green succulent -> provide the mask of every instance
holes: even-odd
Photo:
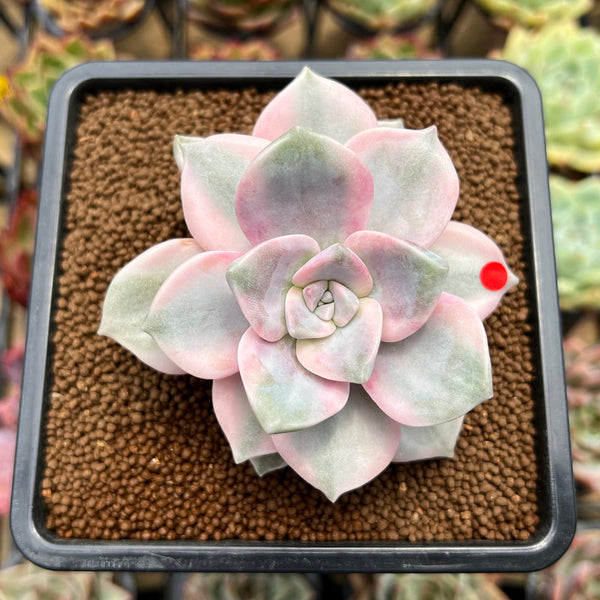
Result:
[[[247,41],[242,41],[232,40],[224,42],[220,44],[213,44],[206,42],[200,43],[194,46],[189,53],[189,58],[193,60],[251,60],[256,61],[275,60],[280,58],[280,52],[273,46],[266,41],[261,39],[255,39]]]
[[[182,600],[237,600],[241,598],[248,600],[311,600],[315,599],[315,591],[304,576],[293,574],[267,574],[255,573],[241,574],[198,573],[189,575],[183,589]]]
[[[549,24],[535,32],[516,27],[511,30],[503,50],[497,57],[517,64],[529,71],[539,85],[543,101],[548,159],[552,165],[567,166],[582,172],[600,172],[600,68],[600,34],[590,28],[582,28],[572,22],[558,22]]]
[[[560,305],[563,310],[576,310],[584,308],[600,309],[600,177],[594,176],[588,177],[578,182],[571,182],[560,176],[552,175],[550,181],[557,275]]]
[[[512,23],[530,27],[540,27],[550,21],[557,20],[577,19],[591,10],[594,0],[476,0],[477,4],[493,16]]]
[[[339,15],[356,23],[365,29],[373,31],[395,29],[425,15],[437,4],[437,0],[327,0],[327,4]]]
[[[114,48],[109,41],[91,42],[80,36],[58,39],[45,34],[39,33],[30,47],[24,60],[10,69],[4,78],[3,94],[0,94],[0,111],[4,118],[22,134],[27,142],[41,143],[45,129],[48,102],[51,90],[57,79],[67,70],[83,62],[91,60],[109,60],[115,58]]]
[[[424,44],[417,38],[413,36],[401,35],[397,35],[386,33],[381,33],[365,41],[356,42],[349,47],[346,53],[346,58],[356,60],[391,60],[415,58],[436,58],[440,56],[433,51],[426,48]]]
[[[291,5],[293,0],[187,0],[189,17],[217,31],[236,31],[242,33],[256,33],[267,30],[279,20]]]
[[[5,600],[29,600],[34,598],[38,600],[128,600],[132,597],[130,593],[114,584],[110,573],[76,572],[56,572],[42,569],[28,562],[25,562],[0,571],[0,599]]]
[[[430,600],[508,600],[505,594],[487,577],[481,574],[386,574],[377,576],[376,585],[375,600],[403,600],[407,599]]]

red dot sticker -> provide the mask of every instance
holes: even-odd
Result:
[[[480,272],[480,281],[485,288],[491,291],[499,291],[506,285],[508,278],[508,274],[506,268],[500,262],[489,262],[483,266]]]

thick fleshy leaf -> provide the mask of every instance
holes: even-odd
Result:
[[[402,432],[399,446],[392,462],[406,462],[446,457],[451,459],[454,455],[454,449],[463,424],[464,416],[444,423],[427,427],[418,427],[402,426]]]
[[[364,263],[373,277],[373,289],[369,295],[380,303],[383,313],[382,342],[395,342],[405,338],[417,331],[429,317],[439,300],[448,269],[445,261],[432,252],[405,241],[383,233],[371,231],[362,231],[351,235],[344,244],[356,253]]]
[[[439,236],[451,218],[458,198],[459,188],[458,176],[451,160],[438,138],[436,126],[421,130],[414,130],[383,127],[360,133],[348,142],[347,147],[356,152],[370,170],[374,180],[374,200],[367,228],[378,231],[427,247]]]
[[[340,244],[336,243],[322,251],[301,267],[293,277],[292,282],[295,286],[304,287],[310,283],[322,280],[335,280],[352,290],[359,297],[366,296],[372,289],[373,281],[368,269],[358,256],[352,251]]]
[[[326,279],[320,281],[316,281],[303,288],[302,292],[306,304],[309,310],[314,311],[323,295],[327,290],[329,283]]]
[[[181,374],[185,372],[168,358],[155,341],[143,328],[154,297],[169,275],[178,267],[203,251],[193,239],[172,239],[150,248],[132,260],[117,273],[109,285],[104,302],[102,316],[98,333],[112,338],[144,362],[156,370],[170,374]]]
[[[239,463],[254,457],[272,454],[276,451],[270,436],[260,426],[248,401],[240,375],[237,373],[229,377],[213,380],[212,395],[213,406],[217,420],[230,445],[235,462]]]
[[[345,405],[349,392],[349,383],[329,381],[317,376],[303,368],[297,359],[295,350],[296,342],[289,335],[274,343],[266,342],[250,328],[242,337],[239,347],[239,358],[240,372],[250,404],[260,424],[267,433],[277,433],[293,431],[312,426],[337,413]]]
[[[323,304],[319,306],[315,309],[314,314],[318,316],[321,319],[325,321],[331,321],[334,315],[335,307],[333,303],[329,303],[327,304]]]
[[[333,319],[336,327],[345,327],[356,314],[359,308],[360,304],[358,297],[347,287],[336,281],[330,281],[329,286],[335,305],[335,310]]]
[[[413,335],[399,342],[381,344],[372,375],[364,387],[380,408],[392,418],[405,425],[414,426],[430,426],[458,418],[492,395],[492,383],[491,364],[486,334],[481,320],[470,306],[458,297],[443,293],[429,320]]]
[[[173,144],[173,154],[177,165],[180,171],[183,169],[184,161],[183,145],[186,145],[203,141],[206,138],[202,137],[188,136],[175,134]]]
[[[431,250],[445,259],[449,266],[449,274],[444,286],[444,291],[460,297],[473,307],[481,319],[485,319],[496,307],[505,293],[518,283],[518,279],[510,270],[499,247],[486,235],[475,228],[460,222],[451,221],[438,239],[431,245]]]
[[[225,272],[228,265],[240,255],[235,252],[221,252],[213,251],[204,253],[189,260],[173,272],[160,289],[153,301],[144,328],[155,340],[166,355],[178,366],[194,376],[207,379],[218,379],[237,373],[237,346],[242,335],[248,327],[248,323],[241,311],[226,281]]]
[[[404,129],[405,125],[404,120],[400,118],[396,119],[386,119],[378,120],[378,127],[388,127],[393,128]]]
[[[266,341],[277,341],[286,334],[285,307],[286,296],[291,286],[291,280],[297,270],[320,250],[316,241],[306,235],[289,235],[269,240],[253,248],[230,265],[227,270],[227,280],[235,296],[242,311],[252,327]]]
[[[335,501],[340,495],[350,490],[360,487],[375,477],[388,466],[398,447],[401,435],[401,426],[386,415],[374,404],[361,387],[352,385],[347,405],[334,416],[313,427],[301,431],[273,436],[273,441],[279,453],[289,466],[313,486],[321,490],[331,501]]]
[[[276,139],[295,126],[301,126],[330,137],[342,143],[357,133],[377,126],[377,120],[371,108],[353,91],[336,81],[318,75],[305,66],[299,75],[274,98],[263,110],[254,127],[253,135],[272,140]]]
[[[184,143],[179,147],[183,162],[181,181],[182,206],[186,223],[194,238],[207,250],[223,250],[246,251],[251,245],[237,223],[235,211],[235,195],[240,179],[252,160],[267,146],[269,142],[255,137],[236,134],[218,134],[194,143]]]
[[[359,308],[353,319],[344,328],[337,328],[331,336],[319,339],[302,339],[297,342],[296,350],[298,359],[303,366],[310,371],[324,378],[339,381],[348,381],[354,383],[364,383],[369,379],[374,365],[380,343],[382,320],[382,312],[378,302],[370,298],[362,298],[360,302]]]
[[[278,453],[268,454],[268,455],[253,457],[249,459],[256,472],[260,476],[262,476],[273,471],[281,469],[288,465]]]
[[[334,323],[330,321],[325,321],[307,307],[301,289],[297,287],[291,287],[288,292],[285,305],[285,314],[287,329],[290,336],[296,339],[302,339],[323,338],[329,336],[334,332],[336,328]]]
[[[353,152],[331,139],[302,128],[296,127],[279,138],[265,149],[251,164],[242,177],[237,190],[235,210],[241,229],[253,245],[275,237],[291,234],[305,234],[311,236],[323,247],[344,240],[350,233],[365,228],[372,200],[372,177],[367,168]]]

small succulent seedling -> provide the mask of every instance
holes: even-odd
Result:
[[[173,153],[180,168],[183,212],[193,239],[170,240],[154,246],[125,266],[113,279],[106,296],[100,329],[158,370],[213,379],[213,406],[237,462],[250,460],[260,474],[287,464],[331,499],[372,479],[392,462],[452,455],[464,414],[492,395],[491,364],[483,320],[516,282],[496,244],[476,228],[451,220],[460,190],[457,173],[433,126],[419,131],[402,128],[398,122],[379,123],[369,106],[351,90],[306,68],[262,111],[251,135],[219,134],[204,138],[176,137]]]

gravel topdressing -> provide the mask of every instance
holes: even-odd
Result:
[[[174,237],[188,237],[180,205],[178,170],[172,155],[173,134],[204,135],[225,132],[250,133],[258,114],[275,92],[252,89],[184,92],[123,91],[92,94],[82,102],[69,171],[59,278],[55,300],[42,494],[47,505],[47,528],[63,538],[170,540],[180,539],[353,540],[527,540],[538,525],[538,468],[535,450],[533,383],[536,369],[536,351],[528,305],[529,283],[525,263],[527,252],[511,113],[501,95],[458,85],[409,83],[359,89],[381,119],[402,117],[409,129],[435,125],[458,170],[462,188],[455,218],[480,228],[498,243],[521,282],[486,321],[494,374],[494,396],[467,415],[455,458],[392,466],[361,489],[344,494],[334,505],[288,468],[259,478],[249,463],[236,465],[211,408],[211,383],[188,376],[165,376],[150,369],[110,339],[96,335],[105,291],[114,274],[128,261],[155,243]]]

